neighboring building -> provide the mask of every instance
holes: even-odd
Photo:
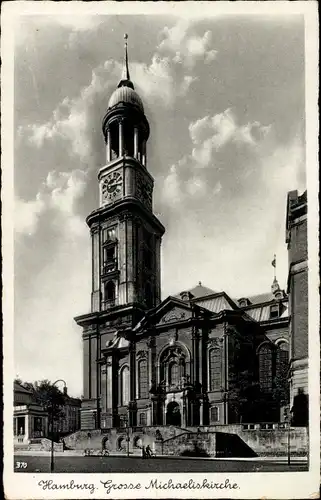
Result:
[[[286,242],[288,246],[289,265],[288,286],[290,313],[290,368],[289,372],[290,378],[290,385],[293,419],[293,425],[307,425],[308,421],[308,259],[307,236],[307,194],[306,190],[300,197],[297,191],[288,192],[286,224]]]
[[[48,427],[48,415],[41,406],[34,402],[32,392],[26,389],[18,383],[14,381],[14,415],[13,419],[14,439],[14,444],[28,444],[34,439],[46,436]]]
[[[80,417],[81,399],[77,398],[70,397],[67,392],[67,388],[65,386],[64,391],[64,405],[61,409],[63,414],[59,420],[54,422],[54,430],[60,434],[67,434],[72,433],[80,429]]]
[[[154,180],[147,169],[146,145],[149,134],[149,126],[141,99],[135,91],[129,75],[126,44],[124,68],[121,80],[111,97],[103,123],[103,132],[106,144],[106,165],[99,170],[100,206],[87,217],[92,239],[92,279],[91,312],[74,319],[83,328],[84,382],[84,397],[81,410],[81,429],[118,427],[128,422],[130,426],[162,425],[195,426],[214,424],[227,424],[242,421],[277,421],[282,419],[281,407],[287,403],[287,397],[276,400],[276,386],[280,393],[287,393],[287,375],[289,352],[289,327],[288,296],[279,286],[275,277],[270,293],[254,297],[233,299],[224,292],[217,292],[205,287],[200,283],[192,289],[160,301],[160,245],[165,229],[153,213],[152,202]],[[238,408],[246,389],[258,385],[264,397],[261,407],[254,407],[250,396],[246,408]],[[304,314],[297,305],[294,314]],[[293,236],[292,245],[297,245]]]

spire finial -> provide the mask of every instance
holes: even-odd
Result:
[[[128,35],[126,32],[124,35],[124,56],[122,73],[121,80],[119,83],[118,87],[124,86],[128,86],[132,88],[135,88],[130,80],[129,68],[128,63],[128,45],[127,41],[128,39]]]

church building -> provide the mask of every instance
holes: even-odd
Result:
[[[123,70],[118,86],[111,96],[102,126],[106,147],[106,164],[98,171],[99,193],[99,206],[86,218],[91,234],[92,272],[91,312],[74,319],[83,331],[83,396],[81,414],[81,429],[107,429],[125,426],[135,427],[172,425],[184,428],[244,422],[277,422],[286,418],[285,409],[300,390],[307,394],[307,274],[306,229],[307,200],[306,193],[300,197],[297,192],[289,192],[286,228],[286,239],[289,250],[289,276],[287,292],[281,289],[275,277],[270,292],[252,297],[230,297],[223,291],[212,290],[200,283],[188,290],[161,300],[160,251],[165,228],[153,212],[153,178],[148,168],[147,146],[150,130],[143,103],[130,79],[126,40]]]

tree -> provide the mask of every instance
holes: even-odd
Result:
[[[63,417],[64,413],[63,408],[65,404],[65,397],[63,393],[57,387],[47,380],[43,380],[41,381],[37,381],[33,383],[27,382],[21,383],[21,381],[17,383],[19,383],[28,390],[32,392],[33,400],[42,407],[46,411],[51,415],[53,415],[53,419],[56,421]]]
[[[231,419],[236,423],[242,422],[253,423],[258,422],[263,420],[267,421],[271,418],[273,411],[273,407],[271,407],[271,401],[272,395],[262,391],[258,382],[251,371],[247,370],[244,370],[238,373],[230,373],[228,398],[229,406],[229,411]]]

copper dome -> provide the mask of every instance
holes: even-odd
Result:
[[[143,104],[141,99],[135,90],[128,86],[124,85],[119,87],[114,91],[109,100],[108,109],[113,107],[118,104],[124,103],[125,104],[129,104],[133,105],[137,107],[144,113],[144,109]]]

